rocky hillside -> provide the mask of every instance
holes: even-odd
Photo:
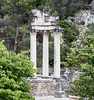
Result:
[[[89,6],[89,9],[88,10],[81,10],[81,11],[79,11],[79,12],[75,13],[75,16],[74,17],[68,17],[68,21],[74,22],[75,23],[79,25],[83,25],[87,31],[87,28],[86,27],[87,27],[87,25],[94,23],[94,1],[93,2],[91,2],[91,4],[88,5],[86,5]],[[86,27],[85,27],[86,26]],[[83,31],[83,30],[82,31]]]

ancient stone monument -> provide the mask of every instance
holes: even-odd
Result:
[[[60,78],[60,33],[62,32],[62,28],[61,30],[60,26],[56,25],[56,21],[58,18],[58,16],[50,16],[49,13],[49,7],[45,7],[43,10],[43,12],[39,10],[35,9],[32,10],[32,12],[34,16],[31,24],[32,26],[32,32],[30,33],[31,37],[31,61],[35,62],[34,63],[34,68],[37,69],[36,62],[36,38],[37,32],[39,32],[40,31],[43,35],[43,62],[42,71],[43,69],[42,76],[45,77],[49,77],[49,43],[48,45],[49,39],[49,35],[52,31],[54,34],[54,78]],[[36,78],[36,75],[35,76]]]
[[[36,96],[34,97],[43,96],[53,96],[62,98],[63,97],[67,97],[69,96],[65,93],[64,89],[69,89],[70,85],[70,80],[72,80],[73,72],[74,71],[70,71],[66,68],[67,69],[60,69],[60,35],[62,31],[63,30],[59,27],[61,26],[56,25],[56,21],[58,18],[58,16],[50,16],[49,13],[49,7],[45,7],[43,10],[43,12],[39,10],[35,9],[32,10],[33,16],[34,14],[33,19],[31,24],[32,26],[32,32],[30,33],[31,39],[31,47],[30,45],[31,51],[30,56],[32,61],[34,62],[34,68],[37,69],[36,63],[37,58],[36,51],[36,35],[40,33],[44,34],[43,35],[43,61],[42,72],[42,76],[37,76],[35,73],[35,78],[28,78],[27,81],[30,82],[31,85],[35,86],[35,88],[31,89],[31,95]],[[54,75],[53,76],[49,76],[49,34],[52,33],[54,34],[54,73],[53,71]]]

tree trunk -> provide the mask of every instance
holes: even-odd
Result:
[[[10,51],[10,37],[8,27],[7,25],[7,39],[8,47],[8,51]]]
[[[17,27],[15,40],[14,48],[13,52],[16,53],[17,53],[18,41],[19,31],[19,27]]]
[[[19,47],[23,44],[25,36],[25,31],[22,39],[23,40],[19,43],[18,47]]]
[[[17,53],[17,49],[23,44],[25,37],[25,31],[22,38],[22,41],[18,44],[19,31],[19,27],[17,27],[16,35],[15,40],[14,51],[12,52]]]

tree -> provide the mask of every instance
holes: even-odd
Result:
[[[74,95],[77,95],[81,97],[81,100],[83,100],[85,98],[90,98],[87,100],[94,100],[94,34],[92,35],[90,37],[90,35],[86,37],[85,38],[83,41],[82,47],[78,48],[76,48],[71,52],[73,53],[68,54],[67,59],[66,57],[67,62],[62,63],[67,67],[76,69],[80,69],[82,73],[80,75],[79,73],[79,78],[74,81],[70,91],[68,92]]]
[[[66,10],[66,4],[68,0],[43,0],[43,6],[49,6],[50,8],[50,14],[53,15],[57,16],[57,15],[61,18],[59,19],[64,19],[65,18]]]
[[[13,38],[9,37],[12,35],[11,32],[14,32],[16,31],[11,27],[12,25],[10,18],[8,15],[6,15],[2,18],[1,16],[0,19],[1,19],[0,22],[0,29],[1,27],[0,32],[0,37],[1,35],[0,39],[3,40],[3,39],[6,40],[7,44],[6,46],[10,52],[11,46],[10,44],[12,44],[9,42],[13,41],[11,40],[15,38],[11,37]],[[13,30],[14,30],[15,31],[13,31]]]
[[[61,44],[60,47],[60,56],[61,62],[62,62],[65,62],[66,61],[67,53],[71,53],[71,51],[70,47],[65,44]],[[61,65],[63,68],[62,63],[61,64]]]
[[[66,10],[66,5],[68,1],[69,0],[56,0],[52,1],[54,2],[54,11],[57,11],[60,18],[60,19],[64,19],[65,18]]]
[[[27,32],[28,34],[31,29],[31,22],[32,16],[31,9],[33,9],[39,7],[40,7],[40,5],[42,1],[43,0],[38,1],[40,0],[35,1],[37,0],[4,0],[1,4],[0,11],[2,12],[2,16],[1,17],[3,21],[3,27],[1,24],[1,28],[5,29],[3,31],[3,32],[2,31],[0,32],[1,34],[4,33],[5,35],[6,33],[7,40],[10,40],[10,46],[8,44],[8,47],[11,47],[8,49],[10,50],[12,46],[13,47],[15,48],[12,48],[14,52],[17,53],[18,48],[22,46],[25,39],[26,35]],[[4,17],[5,19],[7,15],[7,19],[6,19],[8,23],[7,24],[5,20],[4,22]],[[11,37],[13,41],[11,43]],[[29,40],[24,42],[28,42],[30,40],[28,39]],[[9,42],[7,43],[9,44]]]
[[[94,23],[88,25],[88,29],[85,33],[85,36],[92,35],[94,32]]]
[[[67,4],[66,5],[66,18],[70,16],[74,16],[77,11],[78,13],[78,11],[83,9],[84,10],[91,8],[87,6],[94,0],[68,0]]]
[[[79,32],[75,24],[71,22],[69,22],[66,20],[62,21],[64,20],[60,20],[59,22],[58,20],[58,24],[59,24],[62,29],[63,27],[62,38],[63,38],[65,43],[69,45],[71,45],[71,44],[75,39],[76,41],[76,36],[80,35],[79,34]]]
[[[29,83],[28,81],[27,83],[27,78],[29,77],[33,78],[34,76],[33,74],[35,73],[35,69],[33,69],[33,64],[30,60],[30,58],[26,55],[27,53],[26,51],[16,54],[10,51],[10,53],[7,49],[3,44],[3,42],[0,42],[0,100],[34,100],[34,98],[30,95],[30,91],[31,87]]]

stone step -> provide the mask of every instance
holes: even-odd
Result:
[[[70,96],[64,91],[57,91],[55,92],[54,93],[54,97],[61,98],[66,98]]]
[[[53,96],[48,96],[44,97],[36,97],[36,99],[34,100],[70,100],[70,98],[57,98]]]
[[[79,100],[79,97],[74,96],[70,96],[67,98],[57,98],[53,96],[47,96],[43,97],[35,97],[35,100]]]

